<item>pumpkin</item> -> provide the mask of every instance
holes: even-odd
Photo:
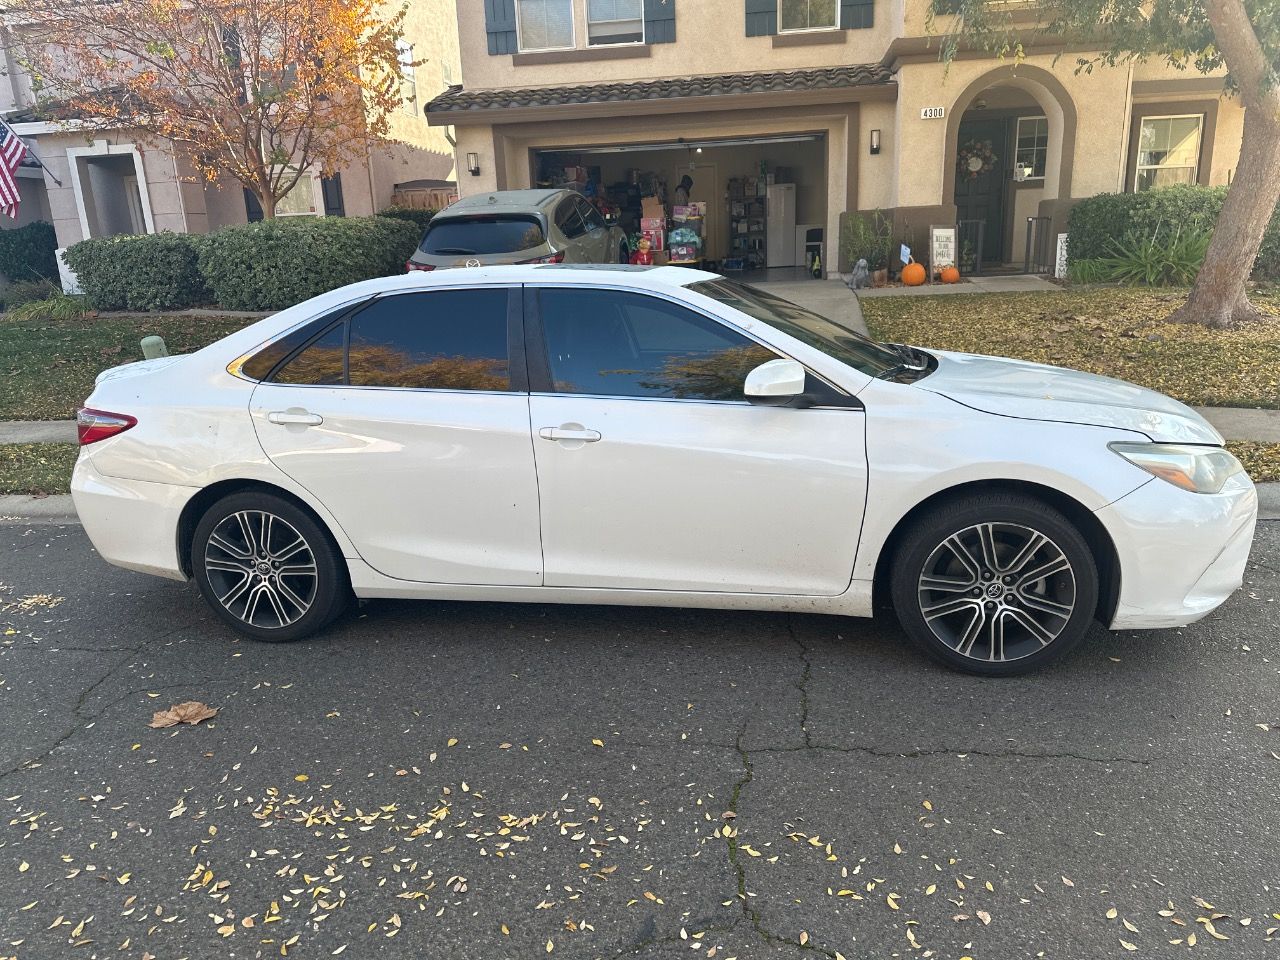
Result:
[[[908,286],[916,286],[923,285],[926,280],[926,272],[924,267],[919,263],[913,261],[905,265],[902,270],[901,277],[903,283]]]
[[[940,277],[942,282],[948,284],[953,284],[959,282],[960,278],[960,273],[957,267],[953,265],[948,265],[941,270]]]

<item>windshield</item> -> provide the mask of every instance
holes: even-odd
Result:
[[[513,215],[486,215],[474,217],[437,219],[430,224],[419,249],[425,254],[444,255],[499,254],[519,252],[543,245],[545,240],[541,226],[536,217]]]
[[[843,363],[869,376],[876,377],[901,365],[902,359],[897,353],[835,322],[778,297],[742,283],[722,278],[690,284],[688,289],[730,306],[781,331]]]

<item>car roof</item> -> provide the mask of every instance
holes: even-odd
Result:
[[[458,200],[440,212],[439,216],[448,217],[462,215],[473,215],[480,212],[519,212],[544,211],[571,191],[561,189],[526,189],[518,190],[495,191],[467,196]]]

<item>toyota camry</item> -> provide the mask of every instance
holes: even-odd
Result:
[[[1256,490],[1217,432],[1189,407],[1128,383],[1050,366],[877,342],[761,290],[707,272],[671,267],[529,265],[408,274],[339,288],[247,327],[195,353],[128,364],[103,372],[79,417],[81,451],[72,482],[76,508],[97,550],[111,564],[196,584],[213,611],[236,631],[259,640],[293,640],[321,630],[358,597],[686,606],[870,616],[881,601],[892,605],[907,635],[945,665],[980,674],[1018,674],[1056,659],[1082,640],[1095,620],[1112,629],[1174,627],[1205,617],[1241,585],[1257,516]]]

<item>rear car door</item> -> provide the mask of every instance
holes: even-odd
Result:
[[[500,286],[389,294],[379,297],[318,330],[312,341],[283,361],[252,395],[251,412],[260,443],[274,464],[317,497],[334,516],[366,562],[385,575],[404,580],[460,584],[537,585],[542,581],[537,486],[531,444],[519,290]]]
[[[721,321],[672,300],[634,290],[546,285],[526,288],[531,423],[540,487],[542,535],[546,586],[835,596],[849,587],[866,494],[865,424],[859,401],[813,379],[824,405],[801,409],[752,405],[742,394],[747,372],[780,354]]]

